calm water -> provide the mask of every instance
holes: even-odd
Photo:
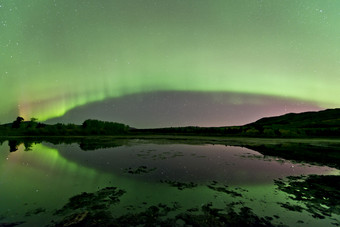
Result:
[[[190,218],[202,224],[202,215],[221,219],[220,215],[227,216],[233,212],[244,215],[262,219],[275,225],[282,224],[290,226],[329,226],[339,224],[340,216],[337,212],[318,218],[306,209],[306,204],[290,199],[290,195],[280,190],[274,181],[285,177],[315,174],[322,175],[338,175],[340,171],[333,168],[300,163],[294,163],[280,158],[267,156],[246,148],[221,145],[156,144],[141,140],[132,140],[121,146],[110,148],[82,151],[78,144],[64,145],[54,145],[47,143],[35,144],[26,152],[24,146],[19,146],[17,151],[10,152],[6,141],[0,147],[0,225],[14,223],[20,226],[52,226],[59,222],[65,226],[79,223],[90,218],[101,221],[108,217],[119,220],[123,223],[124,219],[134,219],[141,222],[168,223],[178,226],[187,225]],[[241,212],[245,206],[249,210],[247,214]],[[83,191],[88,193],[79,196]],[[71,197],[77,197],[69,202]]]

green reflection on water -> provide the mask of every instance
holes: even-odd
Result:
[[[81,166],[62,157],[56,149],[50,148],[41,144],[34,144],[31,151],[25,151],[22,145],[17,152],[7,153],[2,146],[1,152],[2,156],[1,158],[0,175],[1,181],[0,194],[5,196],[0,196],[0,214],[5,215],[8,220],[15,220],[19,219],[26,214],[27,210],[42,207],[45,209],[53,209],[65,203],[69,197],[82,191],[89,191],[96,190],[98,186],[106,183],[112,176],[107,175],[100,173],[94,169]]]
[[[148,210],[150,206],[157,206],[161,203],[171,207],[175,202],[177,208],[169,213],[169,217],[174,217],[191,209],[199,210],[210,204],[212,208],[221,209],[225,214],[231,206],[236,212],[245,207],[250,207],[254,213],[260,217],[271,217],[276,224],[282,222],[290,226],[296,225],[298,221],[303,220],[302,226],[322,226],[329,225],[333,220],[326,220],[314,219],[307,211],[299,212],[288,211],[279,205],[288,201],[293,205],[303,206],[303,204],[289,199],[287,195],[278,189],[273,182],[244,184],[237,184],[227,185],[223,182],[200,182],[189,187],[178,187],[178,184],[171,184],[171,182],[149,181],[144,180],[143,176],[138,176],[100,170],[94,166],[80,164],[74,160],[67,159],[55,148],[51,148],[41,144],[34,144],[31,151],[25,151],[22,146],[15,152],[9,153],[4,146],[0,146],[0,195],[6,195],[0,197],[0,223],[10,222],[25,221],[27,225],[41,225],[48,224],[52,220],[61,220],[65,217],[55,215],[56,210],[62,208],[70,198],[83,192],[99,192],[107,186],[114,186],[127,192],[120,197],[120,202],[111,206],[109,210],[115,218],[131,213],[140,213]],[[324,169],[323,174],[338,174],[339,170],[329,169],[327,173]],[[73,210],[65,212],[70,214],[85,211],[83,210]],[[186,156],[178,156],[179,161],[185,160]],[[126,153],[132,147],[125,147]],[[260,161],[253,158],[253,162]],[[248,157],[243,155],[242,159]],[[218,145],[213,147],[217,149]]]

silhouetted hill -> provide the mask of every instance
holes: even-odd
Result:
[[[334,109],[329,109],[316,112],[292,113],[287,114],[280,116],[263,118],[253,123],[242,126],[245,130],[245,128],[257,130],[256,134],[257,133],[267,134],[274,133],[273,137],[274,136],[286,137],[287,136],[291,137],[320,136],[340,136],[340,108]]]
[[[98,120],[85,120],[82,125],[68,124],[64,124],[58,123],[53,125],[45,124],[33,121],[25,121],[20,116],[13,123],[0,126],[0,135],[6,136],[15,135],[41,136],[50,135],[66,136],[75,135],[155,135],[159,134],[201,136],[221,136],[254,137],[279,138],[304,138],[327,137],[340,137],[340,109],[329,109],[317,112],[306,112],[297,114],[291,113],[275,117],[263,118],[253,123],[242,126],[206,127],[199,127],[195,126],[181,127],[158,128],[148,129],[136,129],[120,123],[100,121]]]
[[[292,113],[274,117],[263,118],[255,122],[242,126],[220,127],[175,127],[169,128],[147,129],[138,129],[134,131],[144,133],[152,133],[157,134],[162,133],[171,134],[210,135],[256,137],[281,138],[296,138],[319,137],[340,137],[340,109],[329,109],[317,112]]]
[[[286,114],[281,116],[261,118],[261,119],[253,123],[248,124],[245,126],[254,126],[283,125],[294,128],[299,127],[312,127],[310,128],[317,127],[340,127],[340,108],[335,109],[329,109],[321,111],[315,112],[293,113]]]

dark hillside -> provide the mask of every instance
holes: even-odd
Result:
[[[253,123],[249,124],[245,126],[255,126],[278,125],[286,125],[293,128],[302,127],[325,127],[323,128],[332,127],[340,127],[340,108],[335,109],[329,109],[321,111],[315,112],[293,113],[286,114],[281,116],[263,118]]]
[[[100,121],[98,120],[85,120],[82,125],[68,124],[59,124],[50,125],[33,121],[25,121],[19,116],[13,123],[0,125],[0,136],[7,136],[21,135],[30,136],[53,136],[100,135],[156,135],[160,134],[177,135],[204,136],[250,137],[283,138],[314,138],[319,137],[336,138],[340,138],[340,108],[336,109],[329,109],[317,112],[292,113],[275,117],[263,118],[253,123],[242,126],[206,127],[189,126],[185,127],[157,128],[149,129],[136,129],[120,123]]]

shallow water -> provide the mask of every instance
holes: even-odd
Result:
[[[280,190],[274,181],[285,177],[315,174],[322,175],[339,175],[339,170],[325,166],[319,166],[303,163],[296,163],[277,157],[265,156],[255,151],[241,147],[205,144],[197,145],[158,143],[140,140],[132,140],[119,147],[82,151],[78,144],[64,145],[55,145],[47,143],[35,144],[27,152],[22,145],[14,152],[10,152],[6,143],[0,146],[0,224],[16,223],[20,226],[66,225],[81,224],[86,221],[92,224],[119,223],[132,225],[136,224],[125,219],[134,219],[145,225],[153,223],[181,226],[193,221],[203,226],[217,222],[234,212],[240,217],[252,215],[250,220],[264,219],[258,223],[282,224],[290,226],[329,226],[339,224],[339,212],[331,213],[322,217],[315,217],[314,213],[307,210],[303,202],[291,199],[289,194]],[[77,197],[69,202],[70,198],[81,194],[83,191],[88,193]],[[250,209],[245,215],[244,208]]]

